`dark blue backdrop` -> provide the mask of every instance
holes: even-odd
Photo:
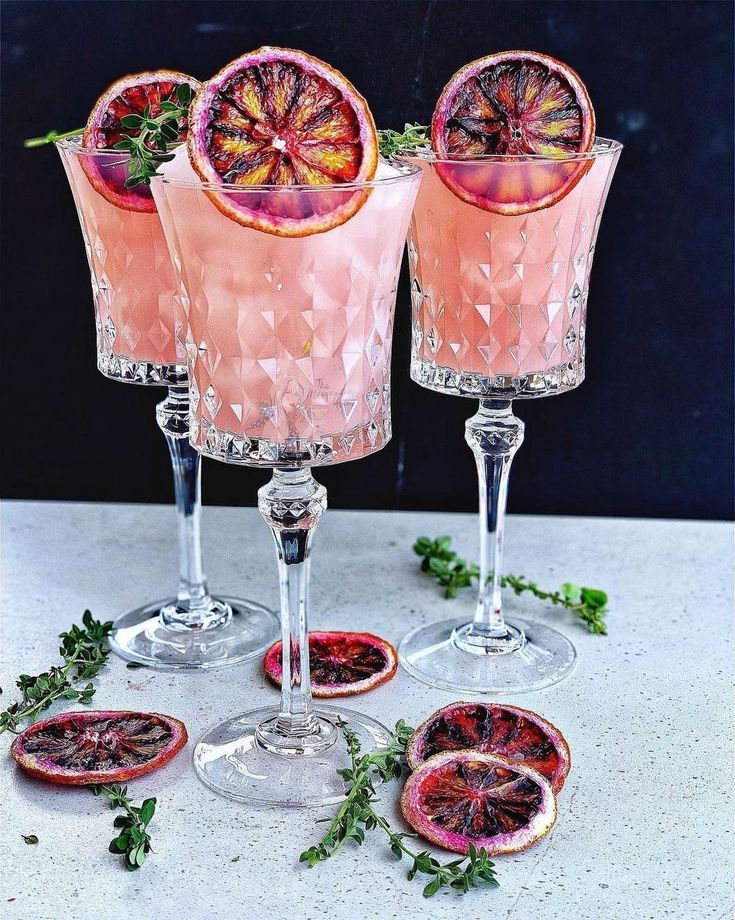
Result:
[[[156,392],[108,382],[95,372],[93,317],[86,264],[72,199],[53,149],[23,151],[22,138],[83,123],[94,100],[113,79],[132,71],[170,66],[204,79],[236,55],[265,43],[293,46],[322,57],[344,72],[368,98],[380,127],[397,127],[407,120],[427,121],[443,84],[459,66],[481,55],[508,48],[530,48],[550,53],[576,67],[589,87],[601,134],[618,138],[626,145],[602,222],[591,285],[586,383],[574,394],[517,405],[527,424],[526,442],[514,461],[511,511],[696,517],[731,517],[733,482],[732,430],[733,414],[732,47],[733,5],[726,2],[339,2],[7,2],[2,3],[2,288],[4,495],[13,497],[150,501],[168,501],[171,491],[168,456],[152,415]],[[334,506],[472,509],[476,493],[472,456],[463,441],[463,419],[474,411],[471,401],[425,392],[408,380],[409,298],[404,277],[399,295],[394,368],[394,441],[376,457],[320,472]],[[206,464],[204,498],[211,503],[250,504],[265,473]]]

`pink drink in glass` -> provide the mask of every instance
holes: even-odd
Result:
[[[165,181],[154,180],[154,194],[182,276],[182,296],[188,317],[187,348],[189,362],[193,444],[204,453],[221,460],[260,465],[319,465],[357,459],[382,447],[390,438],[390,369],[393,317],[401,253],[420,176],[414,174],[407,194],[405,176],[395,169],[396,179],[376,182],[360,210],[344,223],[325,232],[290,239],[243,226],[218,210],[180,155],[165,169]],[[328,211],[331,197],[349,194],[339,187],[319,190],[294,188],[277,194],[316,196]],[[247,188],[236,194],[255,197],[273,193]]]
[[[136,211],[110,202],[92,185],[83,162],[92,160],[99,171],[125,175],[127,168],[126,156],[118,153],[87,150],[77,143],[66,141],[58,146],[76,204],[91,272],[96,318],[99,369],[106,376],[134,383],[170,383],[185,382],[185,355],[181,346],[178,352],[175,332],[178,286],[157,212]]]
[[[472,396],[508,393],[515,397],[560,392],[580,384],[584,376],[585,327],[589,274],[600,219],[619,151],[614,149],[609,156],[596,156],[587,163],[511,162],[495,159],[450,162],[419,156],[407,158],[424,172],[407,245],[412,273],[413,325],[412,378],[429,388]],[[520,215],[494,213],[460,199],[442,180],[441,169],[449,170],[469,188],[520,182],[552,186],[557,171],[579,169],[582,173],[574,188],[552,206]],[[595,152],[606,142],[598,139]]]

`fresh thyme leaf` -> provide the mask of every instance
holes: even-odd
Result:
[[[406,876],[410,881],[418,874],[429,875],[430,879],[423,889],[424,897],[431,897],[445,885],[461,893],[482,885],[498,886],[492,864],[485,849],[476,850],[471,846],[469,856],[443,864],[424,851],[416,853],[404,841],[417,835],[393,830],[387,820],[374,809],[376,783],[384,783],[401,777],[404,771],[406,746],[413,732],[402,720],[397,723],[387,748],[368,755],[362,755],[359,739],[339,717],[337,723],[344,737],[350,758],[350,767],[337,771],[349,787],[346,799],[320,841],[300,854],[300,860],[311,868],[337,854],[349,839],[361,846],[365,838],[365,832],[378,828],[387,836],[389,849],[396,859],[401,860],[405,854],[412,862]]]
[[[379,151],[382,156],[388,157],[402,150],[431,147],[429,127],[414,123],[405,123],[403,132],[387,129],[378,131]]]
[[[144,864],[147,854],[151,851],[150,838],[147,828],[155,812],[157,799],[153,798],[145,799],[140,807],[133,806],[127,794],[127,788],[116,784],[104,784],[90,787],[95,796],[105,795],[111,809],[122,809],[125,813],[114,818],[113,826],[120,832],[109,844],[109,852],[122,855],[125,868],[129,871],[134,871]]]
[[[112,621],[104,622],[95,620],[88,609],[83,615],[82,626],[74,625],[67,631],[60,633],[61,645],[58,651],[65,664],[53,666],[46,672],[33,676],[21,674],[15,682],[22,696],[0,713],[0,734],[6,731],[18,733],[22,722],[32,723],[58,699],[74,700],[84,704],[90,702],[96,690],[90,679],[95,678],[109,656],[107,641],[112,625]],[[88,681],[84,686],[80,686],[82,681]]]
[[[509,575],[501,576],[501,586],[511,589],[517,596],[529,592],[539,599],[570,610],[584,623],[591,634],[607,635],[606,617],[608,598],[607,594],[603,591],[566,582],[556,591],[545,591],[524,576]],[[446,598],[455,598],[461,588],[470,587],[479,577],[479,567],[461,558],[451,548],[451,537],[441,536],[433,540],[427,537],[418,537],[413,547],[415,553],[422,557],[421,569],[435,577],[444,588]]]
[[[36,834],[25,835],[21,834],[22,838],[26,844],[31,845],[38,844],[39,840]]]

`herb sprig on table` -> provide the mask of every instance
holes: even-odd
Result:
[[[301,854],[300,861],[311,867],[337,854],[349,839],[361,846],[368,831],[378,828],[386,835],[392,855],[399,860],[406,856],[413,862],[406,876],[410,881],[418,874],[429,876],[429,880],[422,891],[425,897],[431,897],[445,885],[461,893],[482,885],[497,886],[493,865],[484,849],[470,848],[470,855],[443,864],[426,851],[416,852],[407,845],[406,840],[417,835],[394,831],[386,819],[375,810],[376,784],[400,778],[404,770],[406,745],[413,732],[402,720],[398,722],[387,749],[362,756],[359,738],[338,718],[337,723],[344,736],[350,758],[350,767],[338,771],[349,787],[346,799],[321,840]]]
[[[95,796],[105,795],[111,809],[122,809],[125,813],[114,818],[114,827],[120,830],[109,846],[109,852],[123,855],[125,868],[132,872],[144,864],[147,854],[151,851],[150,836],[146,830],[155,812],[157,802],[156,798],[145,799],[139,807],[133,806],[127,794],[127,787],[116,784],[91,786],[91,790]]]
[[[606,593],[598,589],[583,587],[570,582],[563,583],[557,591],[545,591],[524,576],[504,575],[500,578],[502,587],[510,588],[517,596],[529,592],[539,599],[570,610],[585,624],[590,634],[607,635],[606,618],[608,598]],[[418,537],[413,547],[415,553],[422,557],[421,570],[436,578],[443,587],[447,598],[455,598],[461,588],[469,587],[479,579],[479,567],[458,556],[451,548],[451,536],[441,536],[433,540],[427,537]]]
[[[21,699],[13,703],[0,714],[0,733],[10,731],[17,734],[22,723],[32,723],[58,699],[74,700],[84,704],[90,702],[95,691],[92,679],[96,677],[109,655],[107,640],[112,627],[112,621],[102,622],[94,619],[87,609],[82,618],[83,626],[74,625],[59,636],[62,641],[59,651],[64,663],[35,676],[21,674],[15,683],[21,692]]]

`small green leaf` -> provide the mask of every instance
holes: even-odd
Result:
[[[154,815],[156,806],[156,799],[146,799],[143,803],[140,810],[140,819],[144,825],[148,824]]]
[[[565,582],[560,587],[560,591],[568,602],[572,604],[580,604],[582,595],[580,586],[569,582]]]
[[[432,896],[438,892],[441,886],[442,881],[440,876],[437,876],[425,886],[423,890],[423,896],[427,898]]]
[[[188,107],[189,104],[192,98],[193,92],[191,86],[186,83],[182,83],[177,87],[176,92],[180,104],[184,107]]]
[[[595,608],[604,608],[608,602],[608,597],[606,593],[600,590],[582,587],[581,590],[581,599],[588,605]]]
[[[35,845],[39,843],[39,838],[35,834],[25,835],[21,834],[22,838],[26,844],[31,845]]]

